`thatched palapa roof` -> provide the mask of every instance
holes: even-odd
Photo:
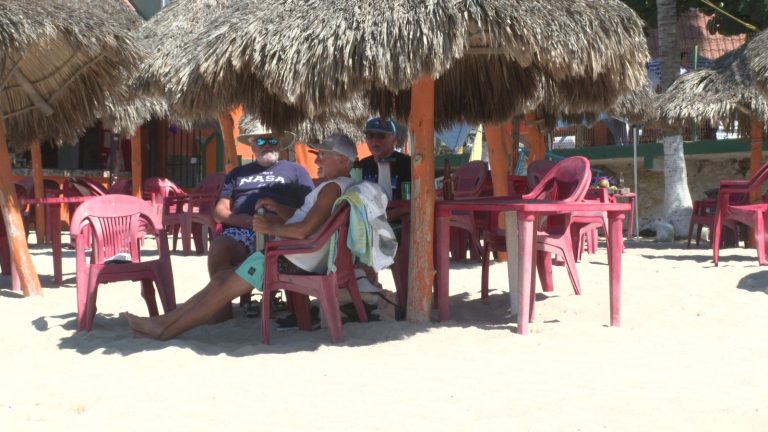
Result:
[[[764,30],[747,43],[746,53],[750,67],[750,71],[754,77],[758,87],[765,97],[768,97],[768,30]]]
[[[589,108],[597,110],[609,107],[622,94],[638,88],[646,76],[647,49],[640,18],[618,0],[468,0],[464,1],[440,0],[338,1],[316,0],[257,2],[250,0],[231,0],[226,13],[218,14],[182,58],[205,58],[201,71],[207,80],[224,80],[235,71],[244,71],[263,78],[264,86],[310,115],[357,94],[367,94],[374,112],[395,112],[400,120],[408,117],[410,85],[424,73],[436,77],[436,125],[446,125],[456,121],[500,121],[540,102],[544,80],[551,80],[573,109]]]
[[[743,46],[722,56],[714,62],[710,68],[685,74],[679,77],[659,99],[660,118],[674,124],[680,124],[686,121],[694,120],[729,121],[735,119],[740,112],[755,117],[765,122],[768,118],[768,100],[759,94],[756,88],[754,79],[750,71],[746,52],[747,46]]]
[[[197,33],[204,34],[214,29],[215,24],[211,24],[211,18],[221,13],[232,0],[176,0],[159,12],[143,26],[140,32],[142,42],[152,49],[149,59],[143,63],[136,83],[143,93],[165,98],[173,117],[193,120],[215,118],[218,113],[228,111],[241,104],[245,110],[257,114],[264,121],[277,129],[289,129],[295,127],[304,116],[300,111],[268,91],[257,77],[244,71],[227,70],[228,74],[220,79],[206,80],[199,73],[201,64],[207,60],[205,56],[198,52],[193,35]],[[193,53],[184,58],[183,52]]]
[[[105,106],[97,114],[103,125],[114,132],[127,136],[132,136],[138,127],[153,117],[158,118],[164,118],[169,117],[168,107],[164,98],[148,94],[143,94],[135,91],[132,80],[136,77],[126,74],[123,79],[123,84],[121,89],[105,101]],[[92,10],[98,10],[102,13],[112,16],[117,26],[135,35],[144,23],[144,21],[133,8],[127,5],[124,0],[90,0]]]
[[[274,127],[267,127],[260,121],[258,116],[247,114],[242,117],[240,123],[240,130],[257,130],[263,127],[274,130],[281,131],[286,130],[295,133],[299,142],[308,143],[317,143],[330,134],[338,132],[346,134],[356,141],[363,140],[362,130],[369,116],[367,106],[361,98],[353,98],[353,99],[336,107],[332,110],[323,112],[311,119],[307,118],[294,127],[287,129],[281,129]]]
[[[126,73],[132,73],[140,60],[140,52],[129,33],[115,24],[112,17],[97,10],[90,10],[87,4],[60,0],[40,0],[18,1],[0,1],[0,93],[0,108],[11,145],[22,148],[37,140],[74,138],[93,122],[95,115],[113,95]]]

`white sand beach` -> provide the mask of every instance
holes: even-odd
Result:
[[[479,299],[480,266],[472,263],[454,264],[451,273],[451,321],[424,325],[390,321],[345,325],[346,342],[332,346],[326,330],[273,332],[270,347],[260,343],[260,322],[237,308],[235,319],[219,325],[200,327],[168,343],[134,338],[121,311],[147,315],[137,282],[102,285],[99,291],[97,316],[92,333],[76,332],[76,301],[73,251],[65,251],[63,288],[53,288],[50,249],[33,247],[31,251],[44,285],[44,297],[24,298],[9,290],[10,279],[0,277],[0,345],[2,349],[0,392],[0,426],[3,431],[88,429],[92,430],[219,430],[223,427],[244,430],[382,431],[483,430],[598,431],[765,431],[768,427],[768,343],[768,269],[758,267],[754,250],[724,249],[720,268],[713,267],[710,249],[685,249],[683,242],[665,246],[646,241],[629,242],[623,258],[622,327],[609,328],[607,255],[604,248],[579,264],[583,296],[573,294],[564,268],[555,267],[555,292],[537,294],[536,317],[529,336],[518,336],[509,314],[505,263],[491,267],[491,298],[486,303]],[[205,257],[172,257],[178,302],[184,301],[207,281]],[[388,270],[380,275],[385,288],[394,290]]]

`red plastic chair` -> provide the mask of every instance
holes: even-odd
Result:
[[[16,182],[16,191],[18,199],[25,198],[35,198],[34,186],[34,182],[32,177],[27,176],[20,179]],[[35,226],[36,222],[35,212],[33,206],[25,206],[21,210],[20,208],[27,237],[29,233],[30,227]],[[61,193],[61,187],[58,182],[52,179],[43,179],[44,197],[58,197]],[[46,240],[49,244],[52,241],[50,237],[46,232]]]
[[[689,229],[687,241],[687,248],[690,248],[694,227],[696,227],[696,246],[699,247],[703,227],[708,226],[712,230],[715,222],[715,215],[717,207],[717,199],[705,199],[703,200],[697,200],[693,202],[692,212],[689,224]],[[740,230],[734,232],[727,224],[724,229],[720,243],[721,248],[726,247],[737,246],[739,239]],[[731,197],[731,203],[735,205],[744,204],[748,204],[748,196],[741,194],[733,194]]]
[[[593,254],[597,252],[597,230],[602,229],[607,239],[608,234],[608,220],[606,212],[573,212],[570,223],[571,238],[573,242],[574,255],[577,263],[581,260],[581,256],[584,250],[585,239],[588,253]],[[585,196],[584,201],[594,201],[606,203],[612,201],[611,197],[607,188],[589,188]]]
[[[153,316],[158,314],[153,285],[155,283],[164,311],[168,312],[175,308],[175,296],[173,276],[166,234],[159,217],[149,203],[135,197],[116,194],[94,198],[80,205],[71,220],[70,233],[75,238],[76,250],[76,276],[78,311],[78,330],[91,331],[96,310],[97,289],[100,284],[118,281],[141,281],[143,297],[147,303],[149,314]],[[145,226],[154,232],[158,248],[158,258],[150,261],[141,261],[140,251],[141,231]],[[120,253],[128,253],[131,258],[130,262],[110,263],[110,259]],[[90,261],[86,259],[86,249],[91,249]],[[89,227],[90,235],[85,235],[84,227]]]
[[[554,253],[566,266],[576,295],[581,293],[569,227],[571,214],[548,216],[544,225],[537,233],[537,268],[544,291],[552,291],[551,260],[550,254]],[[522,199],[537,199],[567,202],[581,201],[585,195],[591,179],[590,165],[588,159],[577,156],[565,159],[559,162],[546,173],[530,193],[523,195]],[[481,298],[488,298],[488,270],[491,250],[506,251],[506,244],[504,232],[492,227],[498,227],[498,213],[493,213],[490,218],[491,222],[485,236],[482,261],[481,286]]]
[[[304,240],[289,240],[267,241],[265,247],[265,271],[262,298],[269,299],[279,289],[287,290],[297,318],[299,329],[311,329],[308,296],[316,297],[320,302],[322,313],[333,343],[341,342],[344,338],[338,299],[338,289],[344,287],[349,291],[358,316],[361,322],[367,322],[367,315],[357,285],[351,253],[347,247],[347,233],[349,221],[349,207],[347,203],[341,203],[315,236]],[[331,239],[331,235],[338,230],[336,263],[336,271],[328,274],[316,275],[288,275],[278,273],[278,257],[288,254],[308,253],[320,250]],[[261,301],[262,343],[269,344],[271,301]]]
[[[116,182],[110,187],[108,188],[107,193],[110,194],[114,194],[133,195],[132,184],[132,179],[121,179]]]
[[[470,250],[470,259],[479,261],[481,254],[481,246],[480,241],[482,234],[481,230],[477,223],[473,212],[453,212],[450,221],[451,231],[451,254],[454,259],[465,259],[467,250]],[[453,182],[455,186],[454,199],[480,197],[486,181],[489,176],[489,171],[486,163],[482,161],[472,161],[457,168],[453,175]]]
[[[173,226],[173,250],[176,250],[178,237],[181,236],[183,256],[191,254],[191,244],[193,240],[198,255],[206,253],[208,244],[213,238],[222,231],[222,226],[214,220],[213,214],[220,192],[223,187],[226,174],[222,172],[217,172],[206,176],[190,194],[170,196],[165,198],[162,211],[164,224],[168,226]]]
[[[0,274],[5,275],[11,275],[11,258],[8,240],[3,217],[1,212],[0,214]]]
[[[757,252],[759,265],[768,265],[767,241],[765,236],[766,232],[766,223],[765,219],[768,214],[768,203],[762,202],[753,204],[736,202],[739,194],[743,197],[748,197],[751,191],[761,191],[764,183],[768,180],[768,163],[765,163],[749,180],[721,180],[720,185],[712,237],[713,259],[716,267],[719,263],[719,250],[724,225],[730,227],[734,232],[738,232],[737,223],[741,223],[753,228],[755,237],[754,241]]]
[[[151,177],[144,180],[142,186],[142,194],[144,199],[150,201],[153,207],[158,214],[162,214],[163,208],[163,202],[166,197],[181,195],[181,196],[185,196],[188,194],[184,191],[170,179],[162,177]]]

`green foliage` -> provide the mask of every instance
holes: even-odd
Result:
[[[713,0],[712,3],[740,20],[753,25],[762,30],[768,28],[768,0],[756,0],[720,1]],[[712,33],[720,33],[726,35],[740,34],[751,31],[740,23],[706,5],[700,0],[677,0],[678,15],[689,8],[697,8],[703,13],[714,16],[708,25],[708,30]],[[646,22],[650,28],[656,28],[657,24],[656,5],[656,0],[621,0],[638,13]]]

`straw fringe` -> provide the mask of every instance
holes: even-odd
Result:
[[[97,112],[105,108],[107,100],[116,96],[125,76],[134,72],[141,58],[141,51],[128,31],[101,7],[91,9],[87,3],[61,0],[28,0],[20,1],[6,0],[0,2],[0,106],[8,134],[9,146],[23,150],[32,142],[46,139],[61,140],[73,140],[93,123]],[[53,110],[49,116],[42,111],[40,99]],[[31,83],[34,95],[30,97],[29,87],[25,83]]]

